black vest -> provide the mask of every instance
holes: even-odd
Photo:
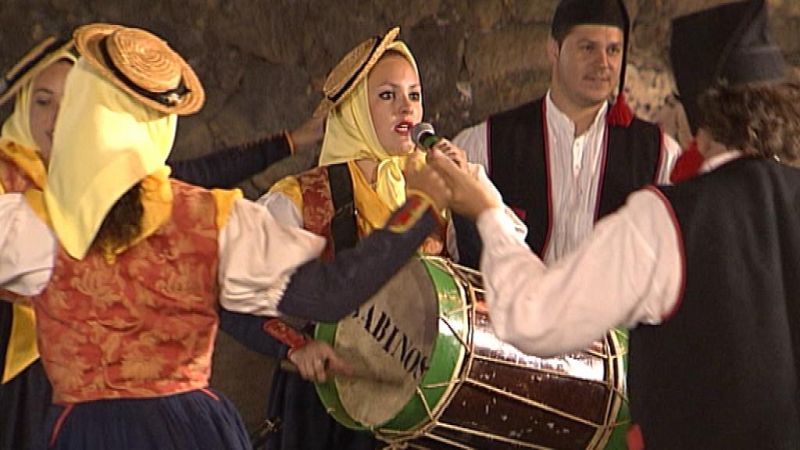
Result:
[[[685,289],[674,315],[658,326],[640,326],[630,331],[629,385],[632,418],[641,425],[646,449],[800,449],[800,424],[798,386],[800,354],[800,171],[771,161],[747,158],[733,161],[712,172],[672,187],[661,188],[673,208],[682,235],[685,254]]]
[[[542,257],[551,227],[549,208],[551,204],[545,134],[547,128],[543,118],[544,98],[489,118],[489,147],[490,177],[502,195],[505,203],[522,215],[528,227],[527,243],[534,252]],[[598,195],[597,220],[622,206],[630,193],[654,181],[657,175],[662,157],[662,136],[658,126],[635,118],[629,127],[608,126],[608,137],[607,150],[601,166],[602,180]]]

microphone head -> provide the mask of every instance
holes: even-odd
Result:
[[[419,147],[423,149],[429,149],[431,145],[429,137],[435,137],[435,132],[434,128],[430,123],[424,122],[420,122],[412,127],[411,133],[412,141]]]

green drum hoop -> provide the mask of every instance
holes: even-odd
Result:
[[[439,315],[448,320],[439,320],[439,335],[434,344],[431,360],[440,363],[431,365],[424,375],[416,393],[393,419],[378,425],[366,425],[356,421],[348,415],[340,400],[335,381],[316,384],[317,393],[330,414],[341,424],[351,429],[375,431],[382,428],[387,434],[414,430],[428,420],[433,408],[439,404],[451,386],[451,382],[459,371],[464,354],[465,348],[461,343],[466,341],[468,316],[463,299],[464,293],[462,287],[456,283],[446,270],[441,259],[430,257],[418,260],[426,269],[438,295]],[[336,341],[337,323],[319,323],[315,330],[315,338],[329,343],[335,347]]]
[[[338,378],[315,386],[322,403],[338,422],[351,429],[372,431],[381,440],[414,448],[432,449],[447,448],[526,448],[625,449],[627,431],[630,420],[626,390],[628,336],[625,330],[612,330],[585,350],[553,358],[538,358],[528,355],[497,339],[492,330],[485,304],[481,273],[435,257],[421,257],[413,260],[372,299],[351,317],[335,324],[317,324],[315,338],[329,343],[339,351],[348,351],[354,341],[374,339],[385,350],[390,348],[389,340],[402,333],[404,345],[400,354],[411,353],[412,344],[419,344],[419,352],[428,363],[410,388],[406,373],[401,381],[385,379],[386,373],[398,372],[398,365],[390,360],[391,371],[369,370],[362,374],[366,378],[375,377],[399,388],[385,391],[353,390]],[[351,355],[352,360],[372,360],[375,353],[356,353]],[[361,408],[364,403],[367,410],[387,408],[377,414],[365,414]],[[409,350],[405,348],[406,333],[397,330],[407,330]],[[394,390],[402,391],[402,395],[387,395]],[[410,358],[403,358],[407,370]]]

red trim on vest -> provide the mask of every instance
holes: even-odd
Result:
[[[682,303],[684,295],[686,282],[686,260],[683,235],[675,212],[667,197],[653,185],[644,187],[657,195],[663,203],[669,214],[676,232],[676,236],[678,240],[678,247],[680,255],[681,275],[680,287],[678,291],[677,297],[672,309],[662,317],[662,321],[664,322],[672,318],[678,311]]]
[[[74,407],[74,404],[68,404],[60,414],[54,426],[49,443],[49,447],[54,447],[60,432],[67,417],[72,411]]]
[[[486,141],[487,173],[490,177],[492,173],[492,157],[491,134],[491,120],[486,120]]]
[[[215,393],[208,388],[203,388],[199,389],[199,391],[205,394],[209,397],[216,401],[220,401],[220,397]]]
[[[664,166],[663,166],[665,158],[665,136],[663,130],[660,125],[658,127],[660,139],[659,157],[658,158],[655,175],[653,182],[655,184],[660,184],[659,181],[662,177]]]
[[[626,435],[626,443],[629,450],[645,450],[645,445],[644,438],[639,424],[633,423],[629,428]]]
[[[548,130],[546,100],[542,101],[542,124],[544,147],[544,153],[546,181],[547,197],[548,219],[547,230],[543,242],[541,252],[542,259],[546,255],[552,234],[554,220],[553,215],[552,182],[551,176],[549,138]]]
[[[597,222],[599,215],[603,193],[604,180],[606,171],[608,155],[608,143],[610,132],[609,126],[607,123],[604,128],[604,134],[601,155],[600,168],[598,180],[598,187],[596,197],[596,203],[594,217],[594,222]]]

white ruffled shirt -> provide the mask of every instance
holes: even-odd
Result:
[[[326,244],[324,239],[302,229],[280,225],[265,208],[246,200],[237,200],[224,227],[220,231],[218,242],[220,259],[218,269],[218,279],[220,287],[220,304],[228,310],[265,316],[279,316],[277,307],[292,275],[301,265],[318,257]],[[0,288],[26,296],[38,295],[46,288],[53,271],[57,248],[57,238],[28,205],[21,194],[0,195]]]
[[[552,180],[552,232],[544,259],[549,265],[575,250],[593,229],[599,184],[603,145],[606,125],[605,121],[608,104],[601,107],[588,130],[579,136],[575,137],[575,124],[553,104],[549,90],[546,97],[548,143],[550,158],[549,172]],[[488,168],[488,157],[489,139],[486,121],[459,133],[453,140],[455,144],[465,150],[469,161]],[[656,179],[659,184],[668,184],[671,171],[681,151],[679,144],[669,136],[664,135],[664,156]]]

